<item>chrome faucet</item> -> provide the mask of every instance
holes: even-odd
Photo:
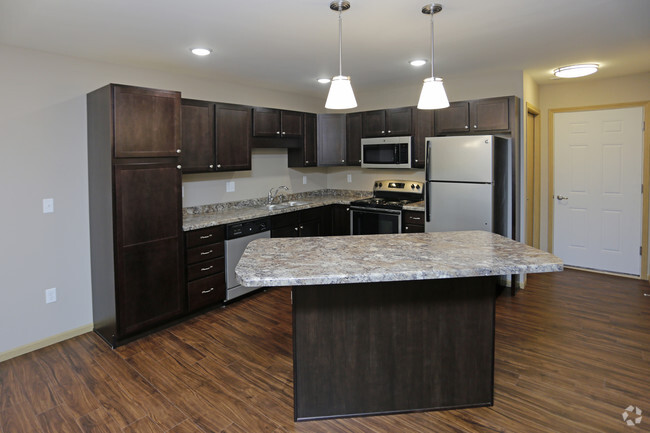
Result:
[[[276,188],[271,188],[269,191],[267,199],[267,204],[272,204],[273,201],[278,194],[281,189],[283,189],[287,191],[290,189],[286,186],[282,185]],[[282,197],[281,195],[280,202],[282,202]],[[275,192],[272,191],[275,189]]]

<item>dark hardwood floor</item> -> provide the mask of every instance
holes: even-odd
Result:
[[[496,320],[495,405],[484,408],[293,423],[292,350],[290,289],[276,288],[211,312],[114,350],[91,333],[0,363],[0,433],[33,432],[231,432],[531,432],[617,432],[650,431],[650,298],[642,295],[650,292],[648,282],[570,270],[561,273],[530,275],[527,289],[512,297],[500,296],[497,301]],[[640,425],[626,426],[621,415],[630,404],[644,411]]]

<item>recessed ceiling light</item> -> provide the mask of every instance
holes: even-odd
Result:
[[[597,64],[577,64],[558,68],[553,71],[554,75],[561,78],[573,78],[586,76],[594,73],[598,71],[599,65]]]
[[[212,49],[202,48],[192,48],[191,51],[194,54],[198,56],[205,56],[209,55],[212,51]]]
[[[318,83],[322,84],[326,84],[330,82],[332,80],[329,78],[320,78],[316,81],[318,81]]]
[[[417,67],[425,65],[427,62],[427,60],[423,59],[416,59],[411,61],[408,63],[412,66]]]

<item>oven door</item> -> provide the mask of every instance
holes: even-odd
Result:
[[[350,206],[350,212],[351,228],[350,232],[354,235],[379,234],[388,234],[401,233],[401,210],[369,208],[358,207]]]

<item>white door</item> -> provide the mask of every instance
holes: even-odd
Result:
[[[559,113],[554,113],[554,230],[553,237],[554,253],[568,265],[640,276],[642,213],[643,116],[643,107]]]

